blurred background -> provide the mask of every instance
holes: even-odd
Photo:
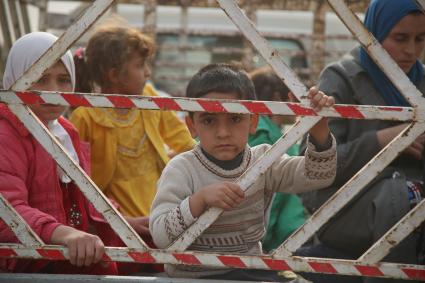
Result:
[[[214,0],[122,0],[116,2],[96,24],[100,24],[105,21],[116,20],[138,28],[156,39],[157,52],[153,61],[153,75],[151,79],[157,88],[167,94],[175,96],[183,96],[186,85],[190,77],[203,66],[209,63],[240,61],[248,71],[266,64],[262,57],[257,53],[255,49],[241,34],[236,27],[219,7]],[[356,45],[356,41],[346,27],[332,11],[325,0],[239,0],[239,4],[246,14],[255,24],[261,33],[280,54],[287,64],[309,85],[315,82],[324,66],[328,63],[337,59]],[[60,36],[84,11],[94,1],[80,1],[64,0],[60,1],[36,0],[0,0],[0,75],[2,76],[8,51],[12,43],[22,35],[31,31],[48,31]],[[362,19],[369,0],[352,0],[347,2],[352,10]],[[90,35],[89,31],[72,47],[72,51],[81,46],[85,45]]]

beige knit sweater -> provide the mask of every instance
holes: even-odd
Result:
[[[265,213],[274,192],[299,193],[322,188],[329,186],[333,182],[336,172],[336,144],[333,138],[331,149],[317,153],[313,144],[308,143],[306,156],[297,157],[284,155],[276,160],[273,164],[245,193],[245,200],[236,209],[225,212],[190,246],[190,250],[214,252],[219,252],[225,254],[261,254],[260,241],[265,233]],[[225,181],[234,181],[268,149],[270,145],[261,145],[252,148],[246,147],[242,163],[239,167],[233,170],[225,170],[219,167],[206,158],[198,145],[191,151],[178,155],[167,164],[158,183],[158,190],[152,206],[150,218],[150,228],[155,244],[160,248],[166,248],[186,229],[196,220],[191,214],[189,204],[189,197],[200,189],[210,184]],[[221,273],[228,271],[223,269],[203,268],[178,265],[166,265],[166,272],[173,277],[190,277],[194,278]]]

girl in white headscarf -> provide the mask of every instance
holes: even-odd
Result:
[[[62,261],[57,262],[18,260],[0,260],[0,270],[12,272],[23,272],[107,274],[117,274],[116,264],[99,264],[104,252],[104,244],[119,245],[118,238],[103,219],[85,199],[80,191],[62,171],[58,170],[55,162],[52,158],[4,104],[0,104],[0,192],[11,204],[46,244],[66,245],[69,249],[70,264]],[[13,85],[46,50],[58,39],[54,35],[42,32],[29,33],[17,40],[10,51],[3,80],[4,89],[13,89]],[[61,115],[66,110],[63,106],[45,105],[34,105],[30,108],[61,142],[72,158],[86,170],[89,159],[74,127]],[[74,62],[69,50],[60,60],[44,72],[41,78],[31,86],[29,90],[72,92],[75,84]],[[17,238],[3,222],[0,225],[0,242],[18,242]],[[103,238],[87,233],[89,226],[94,227]]]

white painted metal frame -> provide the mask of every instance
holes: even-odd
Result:
[[[351,275],[360,275],[353,270],[355,267],[363,275],[411,279],[416,276],[406,276],[406,270],[413,270],[425,278],[425,268],[421,266],[382,263],[376,264],[395,246],[421,224],[425,217],[425,200],[415,207],[363,255],[357,261],[348,261],[329,259],[307,259],[290,256],[303,244],[324,224],[356,195],[384,168],[418,137],[425,131],[425,101],[421,94],[397,65],[350,10],[343,1],[327,0],[335,11],[389,78],[411,104],[413,108],[413,116],[405,117],[404,121],[414,121],[383,149],[332,197],[301,227],[292,235],[271,256],[261,256],[245,255],[227,256],[206,253],[184,252],[197,237],[215,221],[222,211],[215,208],[208,210],[166,250],[150,250],[114,208],[78,165],[72,161],[62,147],[31,111],[28,107],[23,106],[21,101],[8,101],[10,108],[78,186],[99,212],[103,214],[112,227],[129,248],[107,248],[105,260],[198,264],[244,268],[273,269],[275,261],[279,261],[281,271],[285,268],[283,262],[296,271],[335,273]],[[306,103],[307,90],[292,70],[287,67],[279,57],[277,52],[261,37],[255,27],[241,11],[235,1],[217,0],[222,8],[257,49],[301,102]],[[40,77],[44,70],[50,67],[84,32],[112,4],[112,0],[104,1],[98,0],[86,12],[11,88],[16,91],[24,90]],[[333,116],[325,110],[315,115],[302,118],[266,153],[241,176],[237,182],[245,191],[271,165],[275,158],[281,155],[306,132],[323,117]],[[0,256],[37,258],[32,249],[43,244],[39,238],[6,201],[0,196],[0,206],[1,216],[16,234],[24,245],[0,245]],[[42,253],[36,248],[42,258],[61,259],[67,258],[67,249],[62,247],[43,246]],[[378,117],[384,117],[378,109]],[[424,1],[416,1],[423,6]],[[220,263],[210,259],[220,259]],[[408,113],[412,108],[405,108]],[[5,92],[1,92],[2,100]]]
[[[0,193],[0,204],[1,218],[8,226],[13,232],[19,240],[23,245],[29,247],[33,247],[42,246],[43,244],[42,240],[39,237],[29,226],[24,220],[8,202]]]

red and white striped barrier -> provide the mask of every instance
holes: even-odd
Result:
[[[326,108],[319,112],[315,112],[311,107],[298,103],[266,101],[247,101],[236,100],[198,99],[175,97],[159,97],[137,96],[114,94],[63,93],[55,92],[17,92],[4,90],[0,90],[0,101],[9,104],[24,104],[28,105],[41,104],[50,104],[74,107],[82,106],[87,107],[118,108],[133,108],[155,110],[164,110],[202,112],[213,112],[274,115],[318,116],[352,119],[367,119],[371,120],[375,119],[405,121],[410,121],[415,119],[414,110],[410,107],[379,106],[349,105],[336,105],[331,108]]]
[[[176,252],[165,250],[152,250],[144,251],[135,249],[106,247],[103,261],[110,261],[144,263],[148,264],[159,263],[182,264],[196,266],[203,266],[237,268],[246,269],[257,269],[283,271],[290,270],[297,272],[315,272],[331,274],[349,275],[373,277],[386,278],[394,278],[410,280],[425,280],[425,267],[416,265],[387,263],[372,264],[370,265],[348,260],[312,258],[294,257],[273,257],[265,255],[250,256],[246,255],[225,255],[212,253],[188,252]],[[21,258],[55,260],[67,260],[68,256],[68,249],[60,246],[45,246],[41,248],[30,248],[19,245],[3,245],[0,248],[0,258]]]

